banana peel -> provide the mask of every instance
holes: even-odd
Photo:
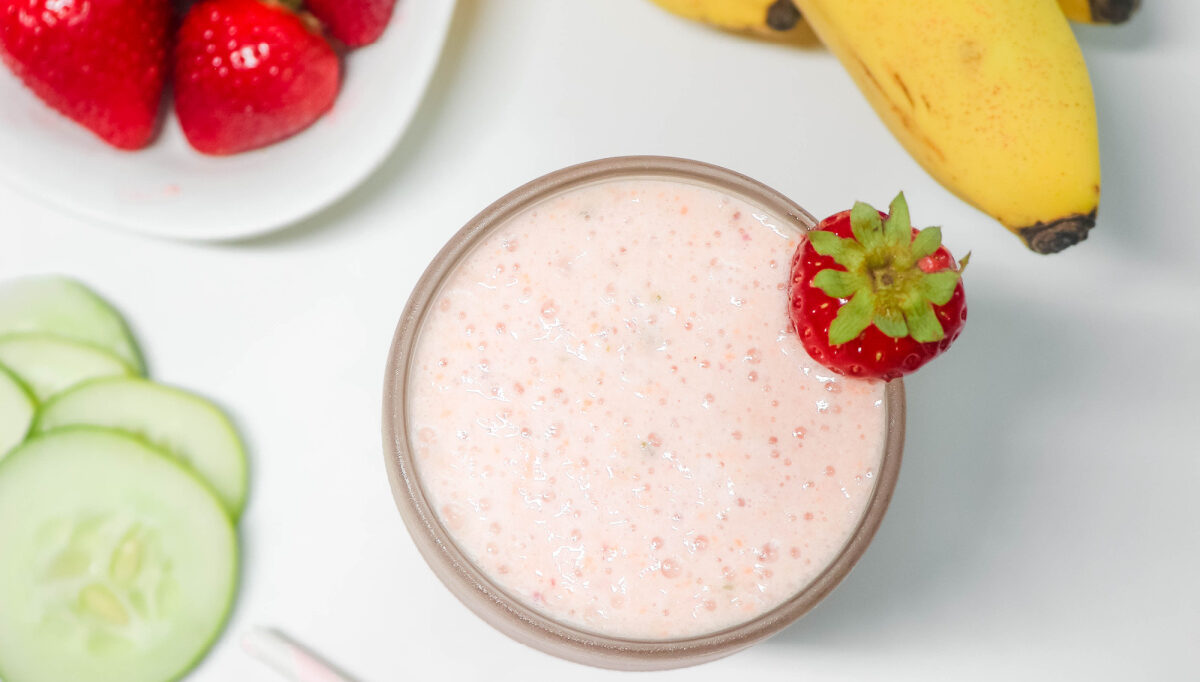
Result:
[[[799,10],[791,0],[651,0],[661,7],[679,16],[704,23],[732,32],[774,42],[787,43],[805,47],[816,47],[820,44],[812,30],[801,18]]]
[[[653,0],[672,12],[755,36],[774,29],[766,21],[767,12],[796,19],[783,32],[807,23],[843,64],[889,129],[919,163],[953,193],[997,219],[1036,253],[1055,253],[1083,240],[1095,224],[1100,192],[1099,141],[1091,87],[1083,57],[1062,11],[1086,11],[1090,17],[1116,18],[1136,10],[1137,0],[1061,0],[1063,8],[1044,0],[924,0],[920,4],[887,0],[699,0]],[[793,4],[807,22],[780,8],[781,3]]]
[[[768,40],[810,46],[820,44],[815,35],[806,23],[794,0],[651,0],[656,4],[674,14],[733,32]],[[1140,6],[1142,0],[1058,0],[1061,9],[1070,20],[1082,23],[1103,24],[1117,24],[1127,22]]]
[[[1142,0],[1058,0],[1061,8],[1068,19],[1081,23],[1104,24],[1119,24],[1128,21],[1140,6]]]

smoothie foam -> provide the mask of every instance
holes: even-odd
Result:
[[[839,378],[810,360],[789,328],[786,293],[790,258],[801,236],[789,222],[716,189],[671,180],[615,180],[573,189],[530,208],[497,229],[460,262],[432,301],[415,347],[406,409],[415,469],[433,509],[464,553],[505,593],[560,622],[615,638],[680,639],[736,626],[786,602],[821,573],[852,536],[871,497],[884,446],[884,384]]]

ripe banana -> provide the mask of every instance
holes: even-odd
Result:
[[[651,0],[661,7],[677,15],[736,32],[749,34],[759,38],[810,45],[816,45],[817,41],[809,28],[801,19],[800,14],[792,0]]]
[[[756,37],[812,45],[815,41],[811,31],[804,22],[793,0],[652,0],[657,4],[675,14],[732,31],[750,34]],[[1129,19],[1142,0],[1057,0],[1066,16],[1073,21],[1088,23],[1121,23]]]
[[[774,37],[801,29],[800,12],[847,68],[883,120],[916,160],[949,189],[999,220],[1038,253],[1054,253],[1082,240],[1095,223],[1100,181],[1098,139],[1091,87],[1079,48],[1060,10],[1047,0],[925,0],[919,4],[885,0],[653,0],[679,15],[733,30]],[[1103,21],[1124,21],[1140,0],[1058,0],[1063,10],[1075,18]]]
[[[1098,135],[1091,87],[1083,57],[1062,11],[1048,0],[924,0],[916,4],[891,0],[797,0],[798,6],[823,43],[838,57],[885,123],[913,157],[947,188],[1003,223],[1037,253],[1054,253],[1083,240],[1094,225],[1100,190]]]
[[[1140,0],[1059,0],[1059,4],[1067,17],[1073,21],[1086,23],[1109,24],[1115,24],[1122,23],[1128,20],[1140,5]]]

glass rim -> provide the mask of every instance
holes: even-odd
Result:
[[[395,502],[407,529],[423,558],[446,587],[475,614],[509,637],[547,653],[576,662],[613,669],[650,670],[683,667],[723,657],[773,635],[808,612],[841,582],[865,551],[883,519],[897,481],[903,449],[905,425],[905,396],[902,380],[889,381],[884,390],[885,436],[874,488],[856,528],[836,556],[817,577],[777,607],[732,627],[711,633],[675,639],[638,640],[607,636],[560,622],[528,606],[499,587],[463,553],[430,506],[412,460],[408,435],[406,401],[411,358],[429,305],[444,282],[476,244],[523,211],[555,195],[586,185],[618,179],[663,179],[689,181],[731,193],[806,232],[818,222],[809,213],[782,194],[757,181],[723,167],[681,158],[654,156],[622,156],[581,163],[537,177],[494,202],[465,224],[440,250],[416,284],[396,328],[387,362],[383,399],[383,446],[388,477]]]

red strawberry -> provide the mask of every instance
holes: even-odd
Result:
[[[960,273],[967,259],[958,264],[941,244],[940,228],[912,229],[905,197],[900,193],[890,206],[890,217],[859,201],[853,209],[828,217],[812,230],[793,256],[790,318],[809,356],[835,372],[849,376],[890,380],[912,372],[946,350],[961,332],[967,313]]]
[[[137,149],[146,146],[155,134],[168,64],[169,25],[171,10],[168,0],[0,0],[0,58],[34,93],[52,107],[87,128],[112,145],[124,149]]]
[[[331,35],[350,47],[359,47],[375,42],[383,33],[393,12],[396,0],[307,0],[306,6],[310,12],[323,22]]]
[[[340,84],[340,62],[330,45],[312,25],[310,20],[278,4],[256,0],[202,0],[190,8],[179,30],[175,69],[175,108],[181,127],[191,145],[203,153],[218,155],[232,154],[268,145],[290,136],[309,126],[332,107]]]

